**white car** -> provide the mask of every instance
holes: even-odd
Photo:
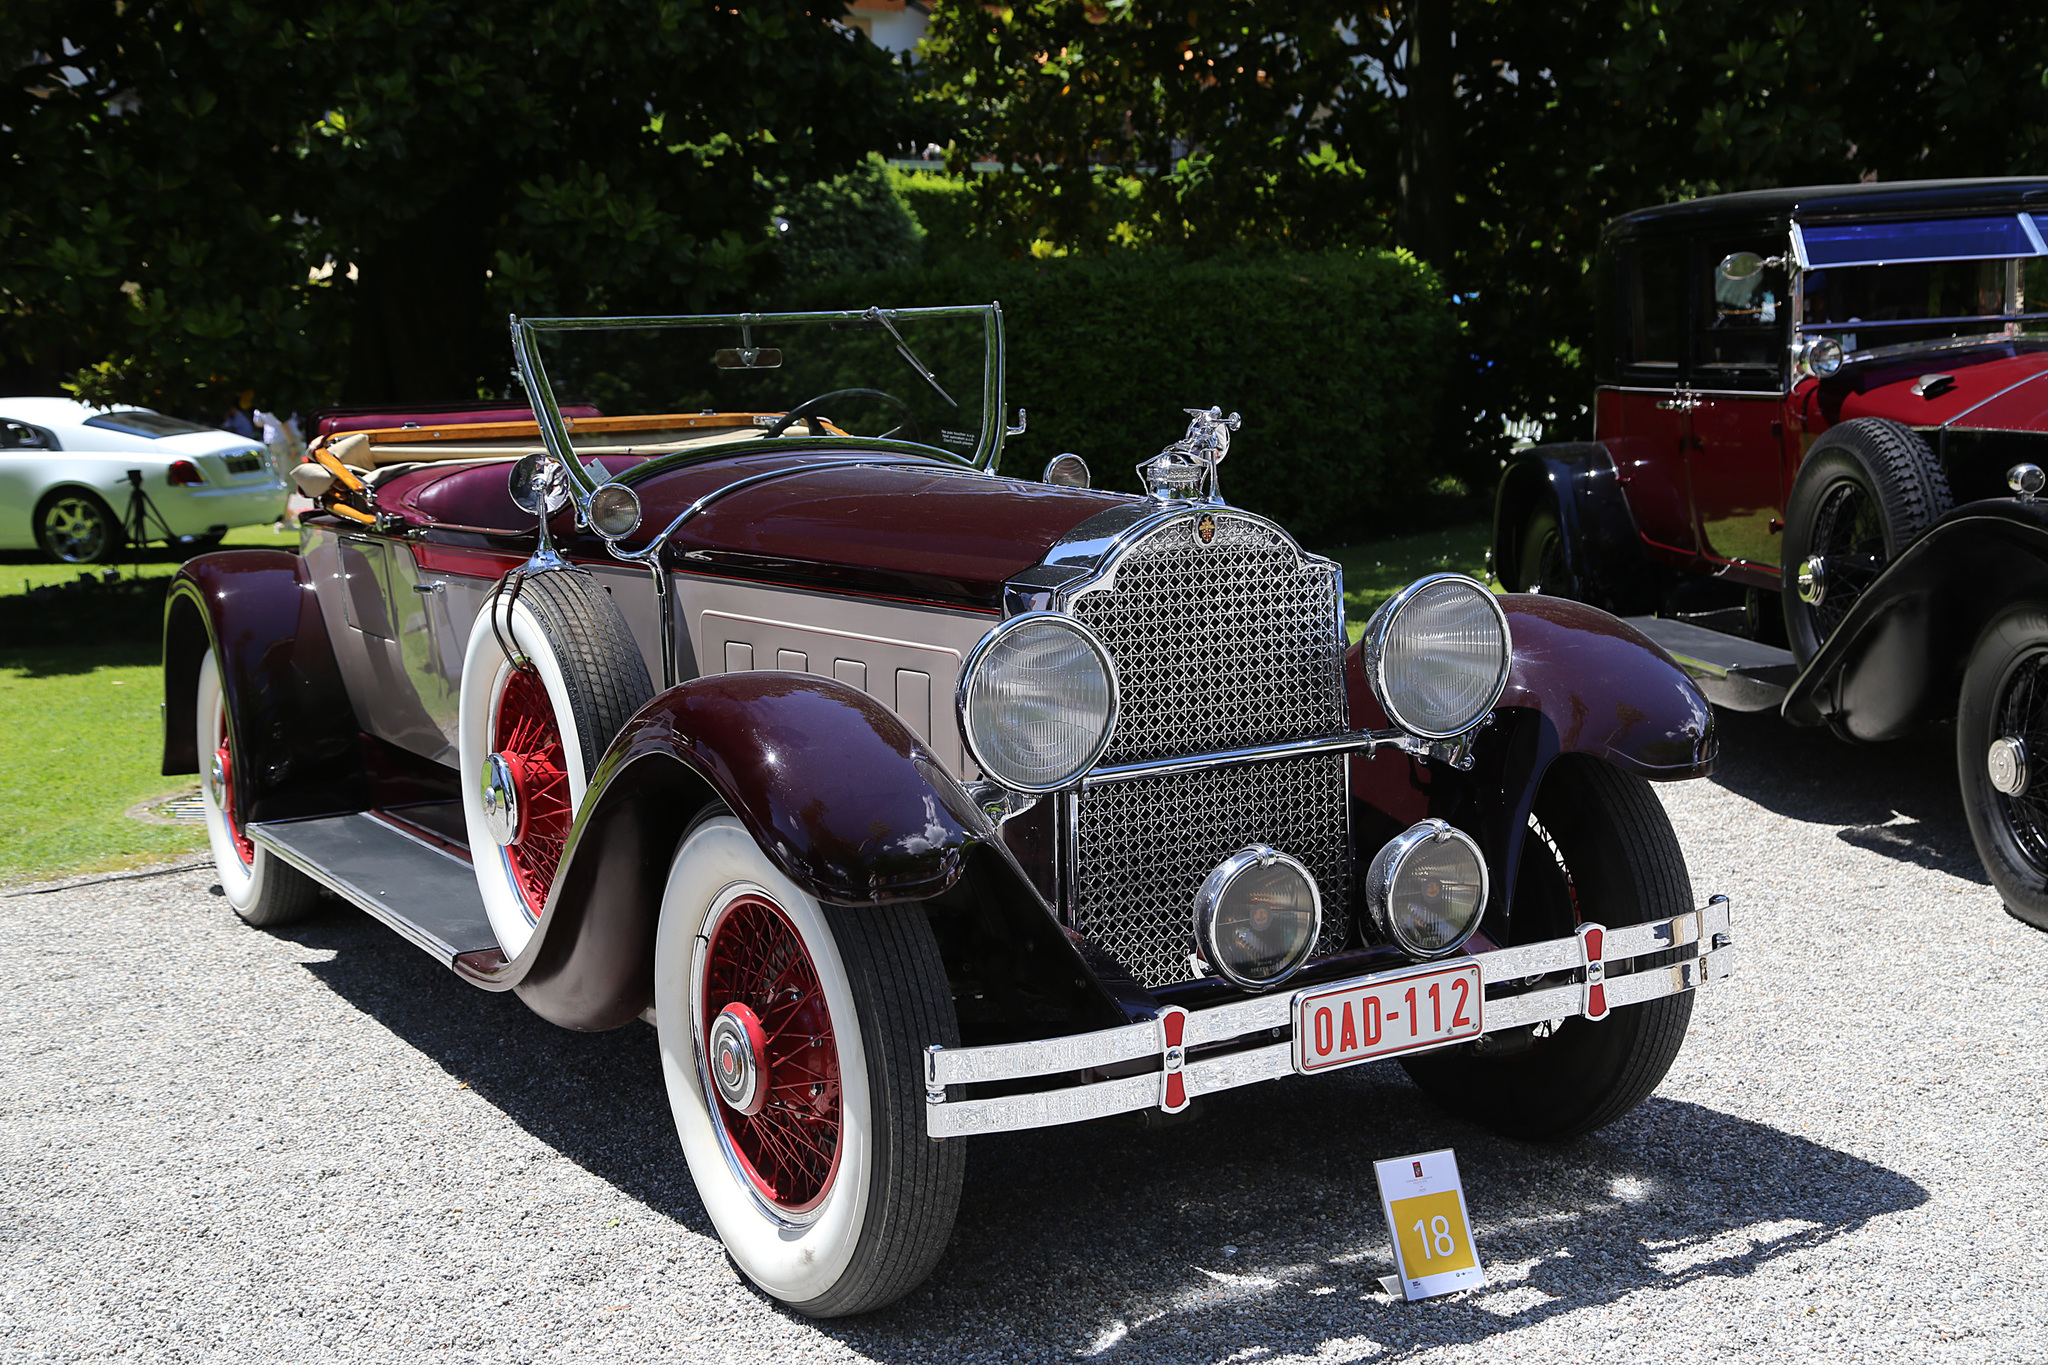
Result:
[[[148,506],[143,509],[144,537],[201,546],[216,543],[232,527],[273,522],[284,510],[289,484],[266,447],[253,440],[141,408],[96,408],[68,398],[0,398],[0,550],[40,549],[59,562],[87,564],[112,559],[127,544],[135,488],[129,473],[138,471]]]

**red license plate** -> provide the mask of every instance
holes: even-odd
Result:
[[[1293,1000],[1293,1059],[1296,1072],[1311,1073],[1417,1050],[1481,1034],[1482,993],[1479,966],[1468,961],[1460,965],[1413,969],[1301,991]]]

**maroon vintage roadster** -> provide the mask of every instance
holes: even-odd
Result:
[[[926,1278],[950,1236],[969,1136],[1134,1113],[1171,1116],[1226,1088],[1395,1056],[1444,1109],[1513,1136],[1559,1140],[1613,1121],[1651,1093],[1683,1042],[1695,987],[1729,969],[1728,902],[1696,902],[1668,819],[1646,782],[1704,775],[1714,759],[1711,711],[1691,681],[1641,635],[1594,608],[1436,574],[1398,593],[1348,648],[1338,568],[1218,494],[1235,418],[1193,411],[1186,436],[1140,466],[1145,495],[1092,492],[1083,460],[1063,454],[1037,482],[994,473],[1008,436],[998,308],[513,322],[513,346],[531,411],[394,413],[323,435],[298,483],[316,501],[297,554],[243,549],[198,557],[178,574],[166,609],[167,773],[203,772],[210,841],[228,901],[252,925],[285,923],[331,893],[369,912],[479,989],[513,992],[543,1017],[576,1030],[654,1024],[679,1138],[706,1210],[738,1267],[769,1294],[815,1316],[888,1304]],[[556,401],[556,382],[623,399],[655,416],[609,416]]]

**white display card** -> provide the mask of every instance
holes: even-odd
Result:
[[[1389,1293],[1414,1301],[1475,1287],[1486,1281],[1474,1244],[1454,1152],[1446,1150],[1375,1162],[1375,1174],[1396,1260],[1396,1275],[1380,1279]]]

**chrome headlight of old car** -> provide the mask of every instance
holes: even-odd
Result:
[[[1365,667],[1370,684],[1392,722],[1413,734],[1430,739],[1449,739],[1473,727],[1496,705],[1506,686],[1512,650],[1507,618],[1494,595],[1476,580],[1458,574],[1439,574],[1417,580],[1384,604],[1368,623],[1364,643]]]
[[[957,700],[961,729],[971,757],[992,780],[1019,792],[1047,792],[1070,785],[1097,761],[1113,734],[1119,704],[1116,674],[1106,649],[1086,627],[1064,615],[1040,612],[1016,616],[989,633],[976,648],[964,667]]]
[[[1384,846],[1369,865],[1365,887],[1368,910],[1381,935],[1415,957],[1437,957],[1457,949],[1477,930],[1486,903],[1489,885],[1484,860],[1475,841],[1464,832],[1438,819],[1419,822]]]
[[[1251,845],[1213,868],[1196,895],[1193,926],[1203,959],[1232,982],[1253,989],[1272,987],[1292,975],[1307,959],[1321,930],[1321,897],[1316,882],[1302,862],[1264,845]]]

